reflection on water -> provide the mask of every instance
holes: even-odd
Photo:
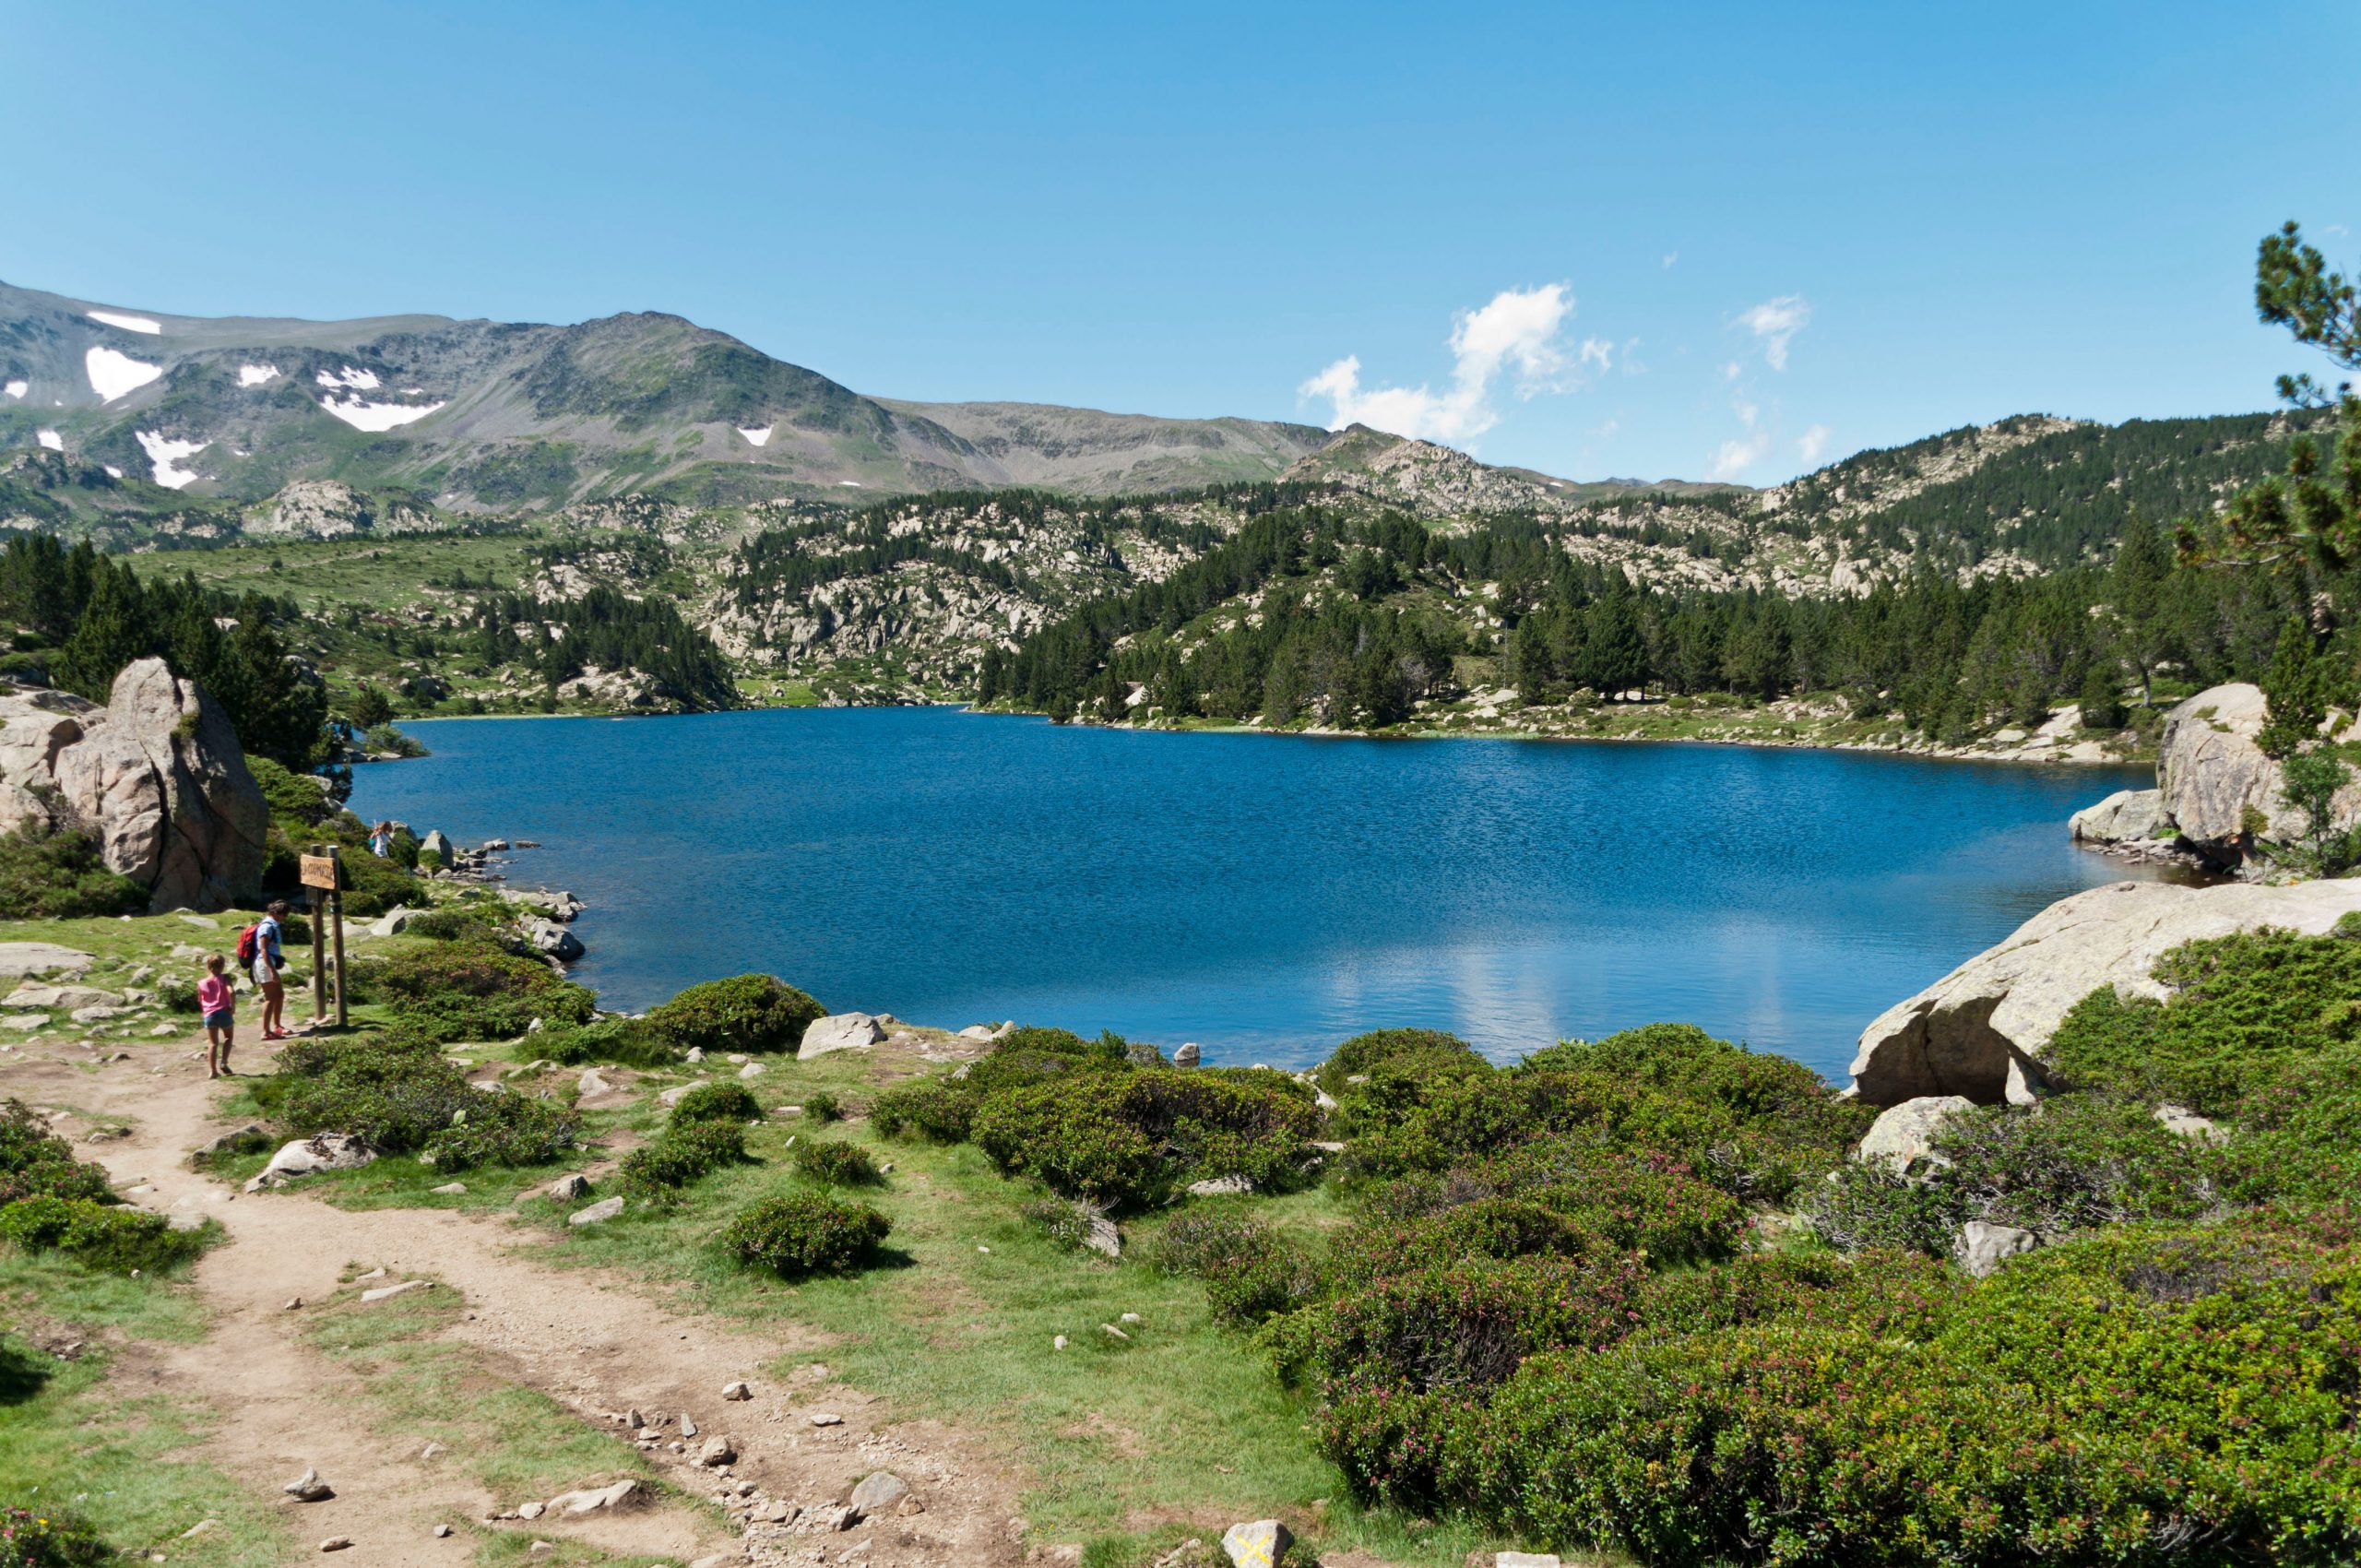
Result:
[[[360,769],[354,809],[453,834],[542,840],[515,865],[518,881],[570,887],[592,902],[578,927],[591,956],[576,971],[611,1006],[643,1008],[694,980],[754,968],[777,972],[825,1002],[952,1027],[1004,1016],[1205,1048],[1211,1061],[1305,1063],[1360,1028],[1407,1024],[1453,1029],[1498,1056],[1658,1019],[1683,1019],[1841,1075],[1862,1025],[2062,895],[2141,873],[2070,847],[2062,825],[2072,810],[2142,777],[2134,771],[1937,763],[1847,754],[1685,745],[1319,740],[1114,732],[934,709],[770,711],[649,720],[473,720],[416,725],[433,757]]]

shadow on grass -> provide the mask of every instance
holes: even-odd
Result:
[[[38,1396],[50,1380],[54,1369],[51,1358],[20,1343],[11,1340],[0,1340],[0,1408],[24,1404]]]

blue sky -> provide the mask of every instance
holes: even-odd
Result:
[[[1036,400],[1173,414],[1371,419],[1565,476],[1782,478],[1840,454],[2026,410],[2116,420],[2268,407],[2272,376],[2308,361],[2251,315],[2251,251],[2267,229],[2296,216],[2342,261],[2361,260],[2361,184],[2346,153],[2358,5],[1624,6],[1035,6],[43,4],[1,0],[0,279],[113,303],[182,313],[342,316],[413,310],[539,321],[670,310],[879,396]]]

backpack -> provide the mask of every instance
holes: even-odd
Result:
[[[236,959],[242,968],[251,968],[260,952],[258,932],[260,921],[256,921],[244,928],[238,936],[236,949]]]

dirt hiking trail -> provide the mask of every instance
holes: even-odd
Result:
[[[55,1124],[142,1206],[204,1213],[228,1233],[194,1268],[194,1284],[213,1317],[204,1340],[117,1360],[113,1380],[199,1404],[217,1418],[201,1455],[289,1516],[291,1562],[331,1562],[352,1568],[455,1568],[474,1561],[482,1529],[514,1530],[544,1541],[573,1539],[617,1556],[669,1555],[684,1562],[991,1566],[1026,1560],[1013,1520],[1024,1483],[978,1439],[929,1421],[897,1420],[890,1405],[807,1370],[783,1380],[767,1371],[788,1355],[819,1350],[817,1337],[767,1336],[667,1309],[610,1272],[547,1266],[533,1255],[547,1238],[496,1216],[420,1209],[340,1210],[300,1191],[249,1194],[188,1168],[187,1156],[232,1124],[213,1113],[222,1087],[206,1079],[202,1039],[138,1041],[126,1059],[101,1063],[66,1045],[0,1054],[0,1095],[84,1112]],[[613,1465],[555,1488],[599,1486],[632,1475],[634,1443],[616,1416],[635,1408],[663,1423],[658,1443],[636,1450],[681,1493],[570,1518],[484,1520],[549,1498],[490,1495],[462,1453],[426,1454],[422,1440],[386,1431],[365,1381],[304,1339],[307,1313],[336,1298],[350,1265],[386,1272],[372,1287],[428,1278],[452,1289],[464,1305],[431,1336],[468,1351],[477,1378],[536,1391],[614,1443]],[[908,1483],[913,1502],[847,1526],[838,1523],[854,1484],[881,1469]],[[280,1489],[310,1467],[336,1490],[328,1501],[298,1503]],[[730,1438],[739,1457],[725,1472],[698,1464],[700,1448],[716,1434]],[[83,1143],[90,1127],[129,1124],[126,1137]],[[752,1400],[725,1402],[725,1384],[749,1382]],[[353,1544],[324,1559],[318,1543],[338,1536]],[[728,1508],[709,1500],[746,1489]],[[842,1422],[815,1427],[820,1411]],[[683,1414],[699,1435],[682,1438]]]

